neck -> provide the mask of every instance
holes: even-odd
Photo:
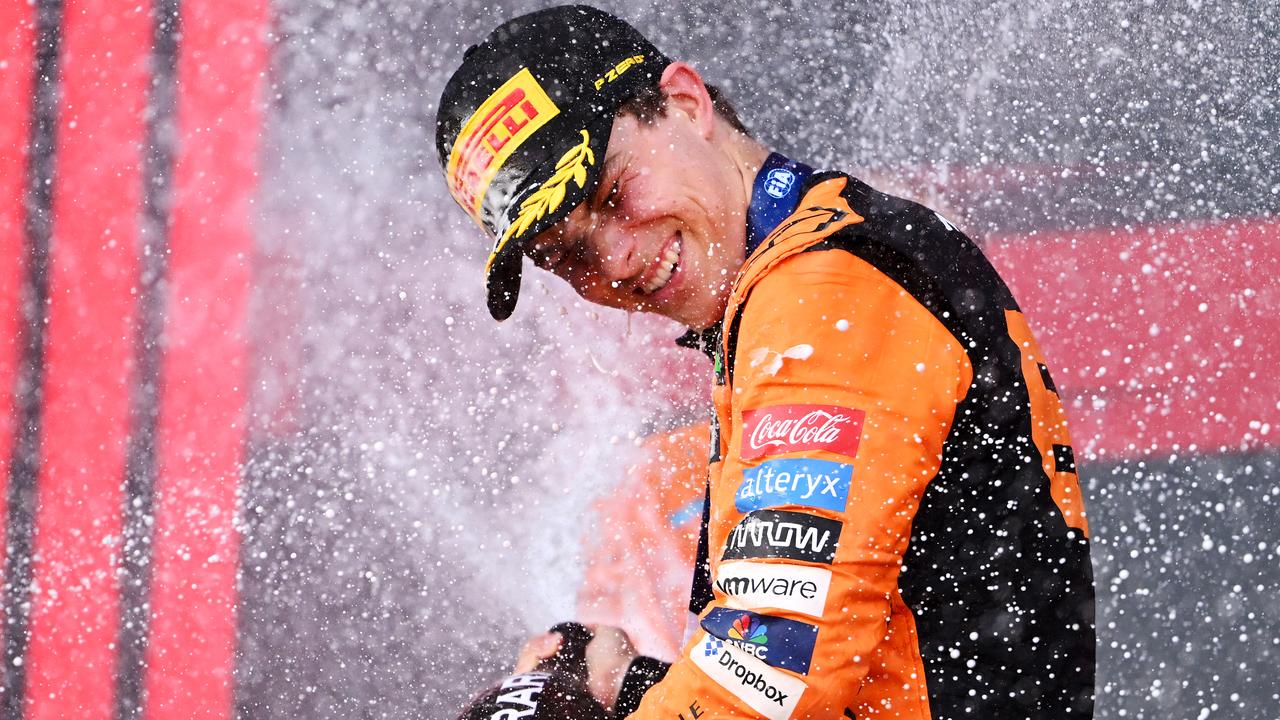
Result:
[[[735,254],[736,260],[729,269],[735,275],[746,256],[746,221],[756,177],[770,154],[769,149],[754,139],[723,124],[724,135],[721,146],[732,167],[732,172],[737,174],[740,192],[731,227],[725,227],[726,239],[732,238],[733,246],[724,249]],[[720,287],[721,300],[726,304],[732,283],[729,277]],[[719,322],[720,317],[715,317],[712,326]],[[706,328],[693,328],[700,333]],[[719,309],[722,316],[724,311],[723,306]]]
[[[728,153],[737,171],[742,190],[742,210],[744,217],[750,202],[756,177],[771,152],[768,148],[754,139],[742,133],[731,130],[731,139],[728,145]]]
[[[756,178],[769,155],[770,150],[754,139],[725,125],[724,129],[726,133],[725,152],[736,174],[740,190],[732,228],[729,237],[740,237],[741,245],[735,249],[740,258],[738,262],[746,261],[746,241],[745,228]]]

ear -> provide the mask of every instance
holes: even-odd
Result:
[[[668,110],[680,111],[693,121],[699,132],[705,137],[711,137],[715,130],[716,113],[704,82],[699,73],[690,64],[677,60],[666,67],[658,85],[666,93]]]

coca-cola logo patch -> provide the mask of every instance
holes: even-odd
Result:
[[[744,412],[741,457],[747,460],[793,452],[820,449],[851,457],[856,456],[865,415],[862,410],[830,405],[777,405]]]

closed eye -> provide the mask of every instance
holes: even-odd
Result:
[[[619,154],[607,158],[602,169],[601,182],[596,194],[596,207],[602,210],[615,208],[620,204],[622,192],[622,182],[629,166],[628,159],[625,155]],[[607,187],[607,192],[603,191]]]
[[[566,254],[563,248],[558,246],[547,247],[534,249],[529,254],[535,265],[544,270],[554,270],[563,260]]]
[[[554,241],[542,243],[527,250],[527,254],[534,262],[536,266],[547,271],[556,272],[563,270],[565,266],[571,263],[583,244],[582,238],[571,239],[564,234],[559,234]]]
[[[612,209],[617,207],[620,196],[620,184],[619,179],[614,179],[607,194],[601,204],[604,207]]]

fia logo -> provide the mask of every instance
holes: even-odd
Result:
[[[795,181],[795,174],[785,168],[775,168],[768,173],[764,182],[764,190],[771,196],[777,199],[782,199],[791,191]]]

